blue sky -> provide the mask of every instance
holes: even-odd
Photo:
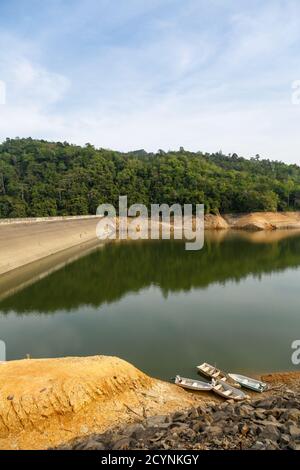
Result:
[[[248,157],[258,153],[266,157],[300,164],[300,106],[292,103],[292,83],[300,79],[300,2],[296,0],[238,0],[77,0],[0,0],[0,80],[6,84],[6,105],[0,105],[0,138],[26,136],[84,144],[89,141],[96,146],[124,150],[143,148],[147,150],[186,148],[191,150],[235,152]]]

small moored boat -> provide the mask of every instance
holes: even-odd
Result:
[[[238,383],[243,387],[247,388],[260,393],[267,390],[268,386],[267,384],[261,381],[251,378],[238,374],[231,373],[229,374],[228,374],[231,379]]]
[[[205,376],[216,380],[229,381],[233,385],[238,388],[240,387],[239,383],[238,383],[234,380],[226,373],[215,367],[207,363],[204,363],[198,366],[197,367],[198,371]]]
[[[191,390],[200,391],[208,391],[212,390],[212,384],[210,383],[192,379],[180,377],[178,374],[175,378],[175,384],[183,388]]]
[[[245,393],[238,389],[221,380],[215,380],[213,379],[212,383],[213,387],[212,388],[213,392],[214,392],[219,395],[226,399],[241,400],[248,398],[249,397]]]

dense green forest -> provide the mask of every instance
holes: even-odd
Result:
[[[194,153],[184,150],[152,153],[148,153],[143,150],[127,153],[95,148],[89,144],[82,147],[65,143],[56,143],[29,139],[8,139],[0,145],[0,218],[66,215],[94,214],[98,205],[104,203],[113,203],[117,208],[119,195],[128,195],[128,204],[143,203],[149,207],[151,203],[193,203],[204,203],[206,212],[215,213],[258,211],[295,210],[300,209],[300,167],[257,157],[245,159],[234,154],[227,156],[220,152],[212,154],[198,152]]]

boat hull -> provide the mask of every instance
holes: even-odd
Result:
[[[249,397],[245,393],[238,389],[221,380],[217,381],[216,380],[213,386],[212,391],[222,397],[226,399],[232,399],[236,401],[239,401],[247,399]]]
[[[229,375],[233,381],[234,380],[238,383],[243,387],[256,392],[261,393],[267,390],[268,387],[266,383],[257,380],[244,376],[237,374],[229,374]]]
[[[207,383],[195,380],[183,378],[179,376],[178,375],[175,379],[175,384],[185,389],[196,391],[211,391],[212,389],[212,384]]]
[[[234,380],[227,374],[219,369],[215,368],[209,364],[205,363],[196,367],[199,373],[208,378],[217,380],[221,380],[225,382],[229,382],[229,385],[231,385],[237,388],[240,388],[240,384]]]

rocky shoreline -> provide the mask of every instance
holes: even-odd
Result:
[[[77,449],[145,449],[271,449],[300,449],[300,371],[270,373],[256,377],[268,384],[268,390],[261,394],[249,392],[250,398],[242,402],[225,401],[211,392],[194,392],[185,390],[171,383],[161,381],[148,376],[129,363],[116,357],[96,356],[83,358],[29,359],[7,362],[0,365],[0,450]]]
[[[154,450],[248,450],[300,450],[300,397],[299,393],[284,387],[280,393],[241,402],[235,402],[231,400],[221,403],[211,402],[182,411],[178,411],[168,415],[151,417],[141,421],[100,434],[78,439],[69,444],[56,448],[60,450]]]

